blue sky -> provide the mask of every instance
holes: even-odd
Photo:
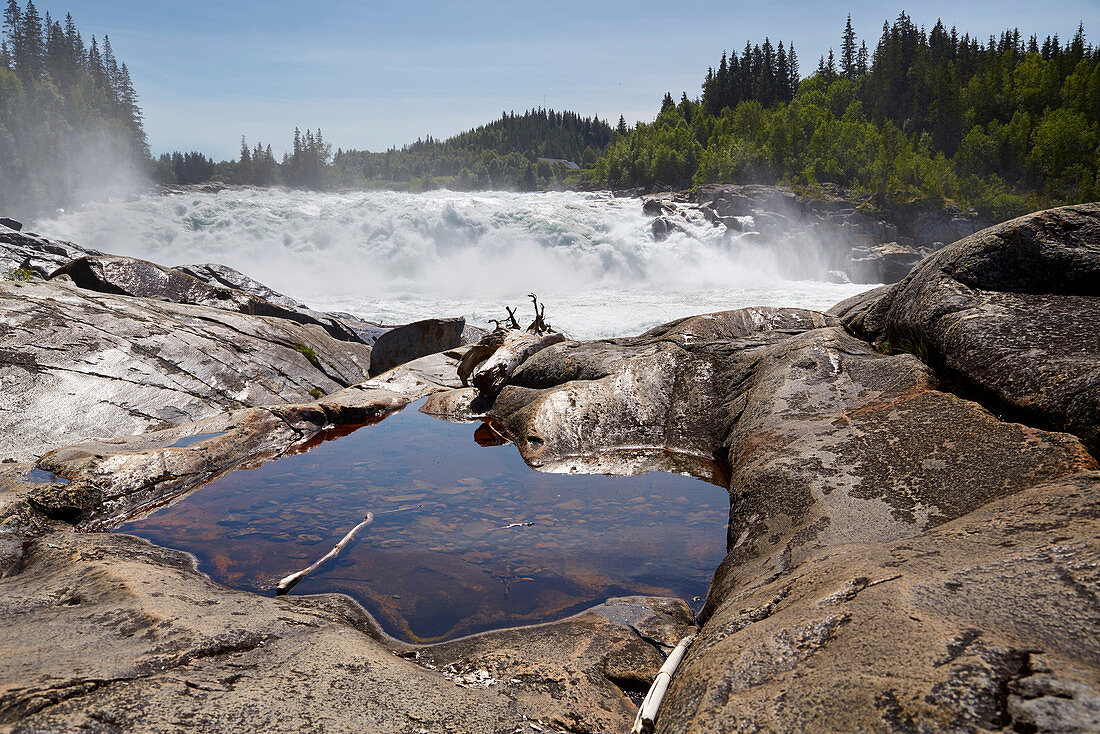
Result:
[[[862,1],[844,3],[792,1],[781,3],[611,1],[595,2],[348,2],[339,0],[287,1],[38,0],[39,12],[62,16],[69,10],[85,36],[109,34],[117,57],[128,64],[144,110],[153,153],[196,148],[220,158],[235,156],[242,133],[254,144],[260,138],[279,152],[289,144],[294,126],[320,128],[335,147],[377,150],[413,141],[426,134],[442,138],[498,117],[501,111],[546,106],[617,121],[621,113],[630,122],[653,119],[664,92],[696,94],[707,67],[716,64],[722,51],[769,38],[795,42],[803,74],[813,71],[819,56],[836,47],[848,12],[857,32],[873,50],[883,22],[905,9],[917,23],[931,27],[937,18],[982,38],[1012,26],[1026,34],[1070,36],[1082,20],[1093,43],[1100,42],[1100,0],[983,0],[979,2],[927,2],[898,5]]]

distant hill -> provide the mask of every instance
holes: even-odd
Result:
[[[345,184],[374,180],[399,182],[428,177],[449,179],[448,184],[458,188],[511,188],[528,189],[545,188],[563,184],[568,170],[591,167],[617,135],[611,126],[597,117],[583,117],[573,112],[538,109],[519,114],[503,113],[500,119],[442,141],[431,138],[382,153],[359,151],[338,151],[332,162]]]

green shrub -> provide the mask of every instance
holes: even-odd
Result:
[[[24,282],[33,280],[36,276],[35,272],[28,268],[17,268],[13,267],[3,271],[3,279],[9,281]]]

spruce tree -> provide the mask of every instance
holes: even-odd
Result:
[[[797,90],[800,79],[800,71],[797,56],[793,42],[789,45],[788,55],[789,83],[792,99]]]
[[[842,38],[841,51],[841,72],[845,78],[851,79],[855,78],[857,74],[857,58],[856,35],[852,26],[850,12],[847,17],[846,23]]]
[[[28,0],[26,8],[22,16],[22,28],[20,34],[22,45],[22,60],[16,58],[20,73],[26,79],[33,79],[42,73],[45,54],[44,48],[42,22],[32,0]]]

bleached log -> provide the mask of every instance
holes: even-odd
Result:
[[[503,329],[499,327],[483,337],[475,344],[471,346],[460,362],[457,368],[457,373],[464,388],[469,385],[469,378],[476,368],[490,358],[504,342],[504,338],[508,330]]]
[[[482,364],[474,369],[470,381],[482,396],[491,398],[508,379],[529,357],[547,347],[565,340],[564,334],[556,332],[537,334],[507,329],[503,334],[502,344]]]
[[[681,640],[663,664],[640,707],[630,734],[649,734],[653,731],[658,710],[672,678],[688,647],[694,641],[694,636],[689,635]]]
[[[296,584],[330,560],[335,559],[363,528],[371,524],[374,518],[374,513],[367,512],[364,520],[353,528],[324,556],[308,567],[285,577],[279,581],[276,587],[276,595],[283,595],[290,591]]]

